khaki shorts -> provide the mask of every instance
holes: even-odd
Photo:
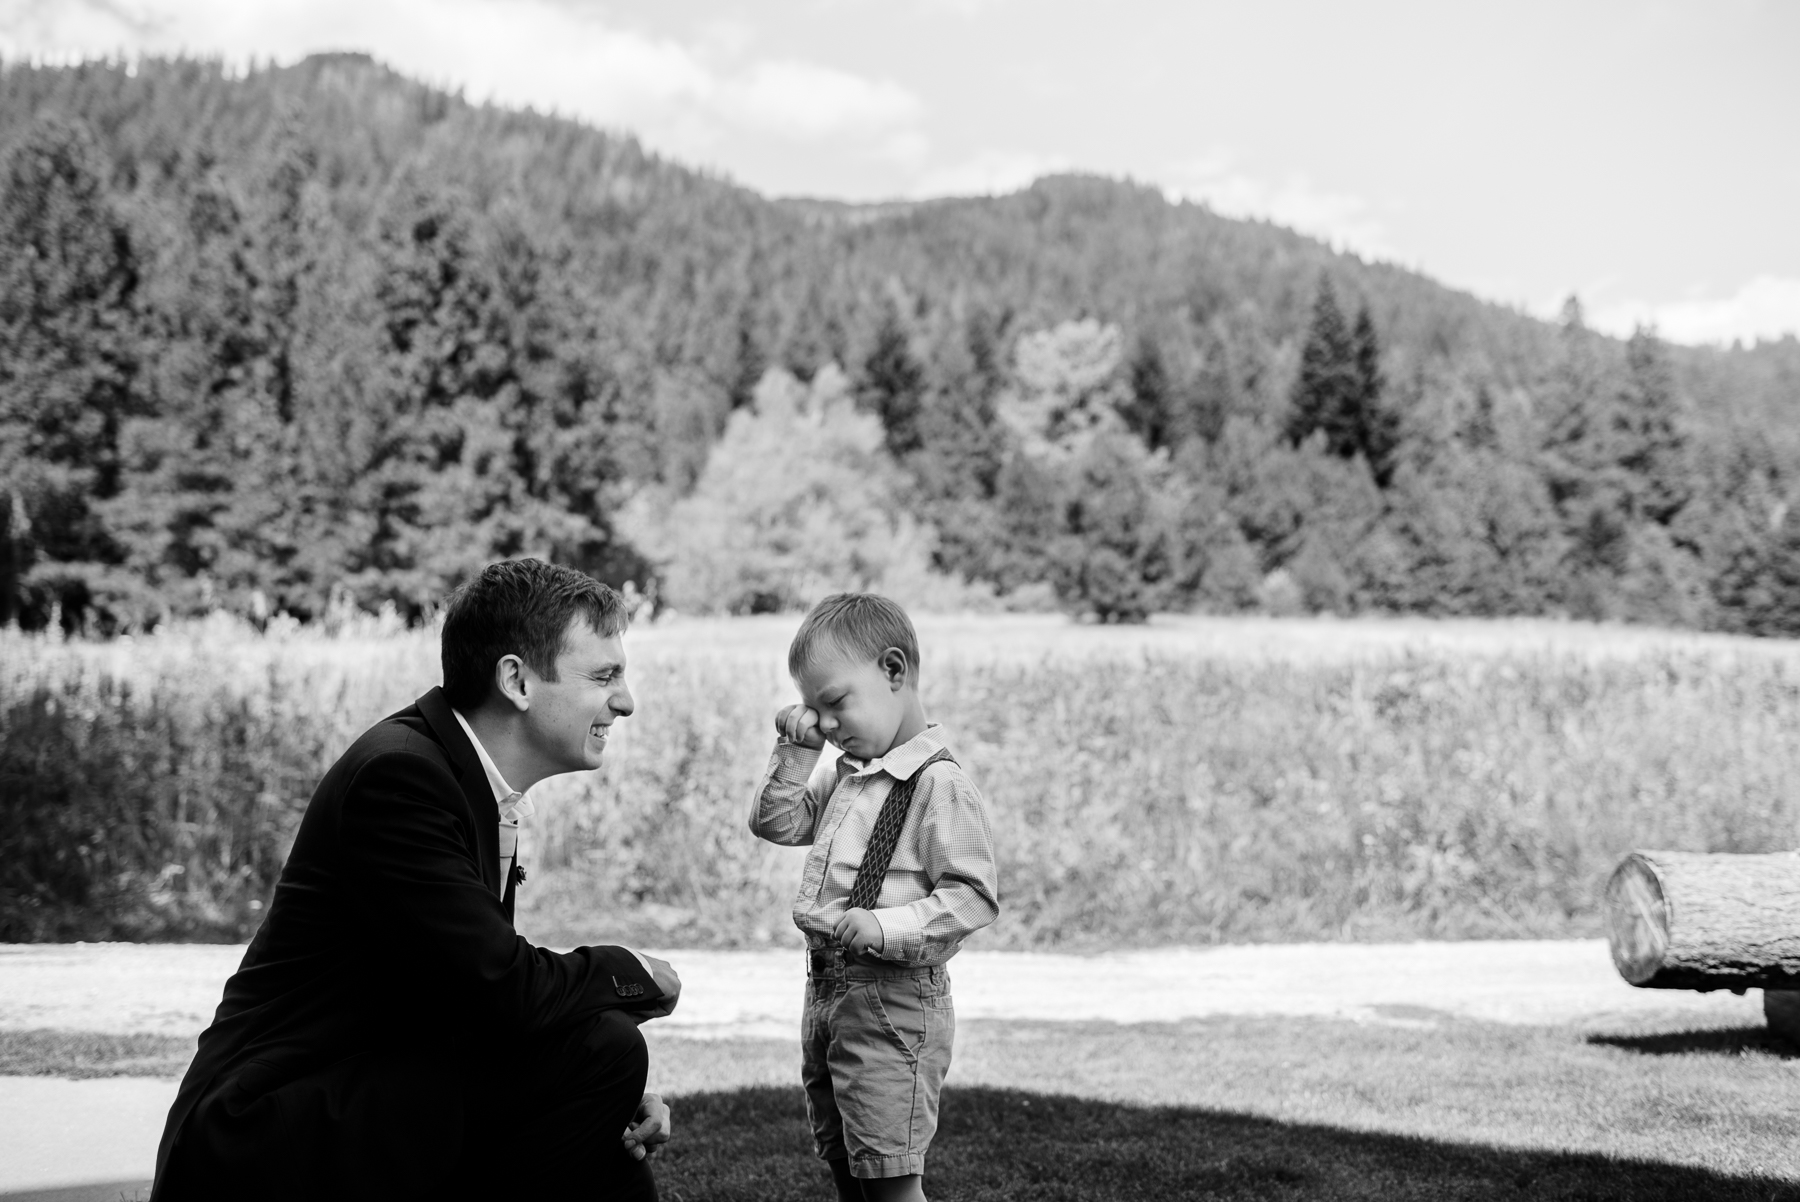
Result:
[[[955,1019],[946,968],[847,964],[834,951],[810,951],[806,1001],[802,1027],[803,1078],[817,1155],[824,1160],[847,1158],[856,1178],[889,1178],[923,1173],[925,1156],[937,1127],[939,1095],[951,1058]]]

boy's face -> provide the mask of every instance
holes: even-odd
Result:
[[[891,749],[905,716],[905,692],[909,687],[904,653],[891,648],[878,659],[853,659],[838,652],[826,652],[819,660],[804,667],[795,678],[804,703],[818,714],[820,734],[843,751],[865,761],[879,758]]]

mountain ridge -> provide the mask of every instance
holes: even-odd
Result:
[[[1800,340],[1698,348],[1596,334],[1573,306],[1556,323],[1266,221],[1228,217],[1139,182],[1065,172],[1004,195],[870,203],[771,197],[647,150],[637,138],[565,117],[476,103],[348,52],[237,73],[213,59],[0,66],[0,237],[17,249],[0,309],[0,381],[17,397],[0,464],[23,480],[0,543],[0,609],[43,622],[51,612],[111,612],[124,622],[221,603],[322,615],[339,595],[419,611],[480,559],[537,549],[620,581],[660,570],[608,517],[645,489],[683,498],[698,486],[730,425],[756,413],[760,387],[784,373],[805,386],[837,364],[860,410],[881,416],[886,453],[914,478],[914,517],[935,535],[932,568],[1006,592],[1059,579],[1054,557],[1084,540],[1081,499],[1036,469],[999,414],[1093,354],[1104,371],[1065,404],[1125,430],[1103,487],[1132,493],[1131,461],[1200,507],[1155,535],[1185,550],[1121,556],[1165,578],[1157,604],[1269,605],[1268,580],[1301,577],[1304,608],[1563,613],[1729,626],[1777,593],[1800,467]],[[236,476],[257,459],[293,487],[264,518],[235,514]],[[1322,450],[1310,444],[1309,412],[1340,422]],[[1458,489],[1481,479],[1481,513]]]

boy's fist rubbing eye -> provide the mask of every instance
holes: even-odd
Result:
[[[776,716],[776,725],[779,735],[788,741],[813,750],[822,750],[826,740],[819,727],[819,714],[813,709],[804,705],[794,704],[782,708]]]
[[[879,922],[869,910],[861,908],[850,908],[834,927],[834,939],[847,950],[854,954],[871,953],[879,956],[884,948],[884,935]]]

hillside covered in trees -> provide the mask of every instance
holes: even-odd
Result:
[[[1624,342],[1586,329],[1576,304],[1548,324],[1264,223],[1231,220],[1126,182],[1067,175],[1004,197],[868,206],[773,200],[645,153],[632,139],[541,115],[472,105],[350,55],[238,74],[206,61],[0,67],[0,621],[118,631],[221,606],[259,620],[284,610],[306,621],[389,603],[415,617],[490,558],[544,553],[687,610],[795,608],[831,587],[871,586],[942,604],[1052,604],[1118,621],[1166,609],[1549,614],[1800,634],[1800,342],[1724,350],[1668,347],[1647,330]]]

